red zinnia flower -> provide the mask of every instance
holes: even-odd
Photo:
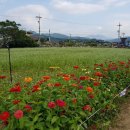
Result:
[[[4,121],[8,121],[6,120],[10,117],[10,113],[6,111],[0,114],[0,120]]]
[[[17,104],[21,101],[19,100],[13,100],[13,102],[12,100],[13,104]]]
[[[14,114],[15,118],[18,119],[22,118],[23,116],[23,111],[21,110],[17,110]]]
[[[73,66],[74,69],[78,69],[80,67],[78,66]]]
[[[96,67],[100,66],[96,63],[96,64],[93,65]]]
[[[75,74],[70,74],[70,77],[75,77]]]
[[[10,90],[10,92],[21,92],[21,86],[19,84],[18,86],[12,87]]]
[[[101,67],[105,66],[103,64],[99,64],[100,68]]]
[[[26,104],[24,108],[29,112],[33,109],[32,108],[31,106],[27,104],[27,106]]]
[[[85,111],[85,110],[89,111],[93,110],[92,109],[90,105],[86,105],[81,109]]]
[[[126,63],[125,68],[129,68],[129,65],[127,64]]]
[[[80,76],[80,80],[85,80],[86,78],[86,76]]]
[[[60,87],[61,85],[61,83],[58,83],[58,82],[53,85],[56,87]]]
[[[5,79],[7,77],[5,76],[0,76],[0,79]]]
[[[94,97],[94,95],[92,94],[87,95],[89,96],[89,98],[93,99]]]
[[[45,81],[46,80],[41,80],[37,82],[37,85],[40,85],[44,83]]]
[[[55,108],[56,106],[55,102],[49,102],[48,105],[49,108]]]
[[[59,99],[57,100],[56,101],[57,106],[61,107],[65,107],[66,106],[66,102],[65,102],[62,100]]]
[[[94,75],[99,77],[103,77],[103,74],[100,72],[95,72],[95,74]]]
[[[95,86],[100,86],[100,82],[96,81],[92,84]]]
[[[38,85],[34,85],[32,91],[33,92],[39,91],[40,90],[40,86]]]

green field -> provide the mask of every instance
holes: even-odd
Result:
[[[98,63],[103,63],[106,61],[118,61],[122,60],[126,61],[126,60],[130,59],[130,51],[129,49],[109,48],[21,48],[17,49],[11,49],[11,59],[13,72],[18,73],[22,73],[22,75],[25,74],[25,75],[30,73],[31,71],[34,75],[34,73],[39,73],[47,69],[51,66],[57,66],[61,68],[65,68],[65,67],[77,65],[84,68],[84,67],[89,66],[90,68],[93,67],[93,64]],[[7,75],[9,70],[8,59],[8,50],[6,49],[0,49],[0,72],[1,74],[6,73]]]
[[[113,118],[119,111],[119,105],[122,101],[119,93],[125,90],[129,83],[130,75],[130,60],[129,49],[109,48],[71,48],[23,48],[11,49],[11,57],[12,67],[13,83],[10,82],[8,59],[8,49],[0,49],[0,99],[1,103],[0,112],[0,128],[3,128],[3,130],[29,130],[58,130],[62,129],[67,130],[85,130],[88,126],[88,130],[94,126],[97,130],[102,128],[104,130],[108,129]],[[8,125],[3,125],[3,121],[9,121]],[[93,116],[92,116],[97,110],[98,112]],[[52,69],[51,67],[57,67]],[[21,113],[21,116],[18,114]]]

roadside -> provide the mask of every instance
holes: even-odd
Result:
[[[113,121],[113,124],[110,129],[109,127],[109,130],[130,130],[130,97],[128,97],[127,101],[122,105],[121,110],[117,118],[119,118]]]

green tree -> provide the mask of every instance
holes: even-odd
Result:
[[[10,47],[32,47],[39,46],[30,38],[32,37],[26,36],[26,32],[24,30],[20,30],[19,28],[21,25],[16,23],[15,21],[10,21],[8,20],[0,22],[0,36],[1,36],[3,40],[3,45],[1,46],[6,47],[6,44],[10,38],[9,46],[10,44]]]

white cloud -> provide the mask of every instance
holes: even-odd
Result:
[[[102,5],[98,4],[87,3],[83,2],[73,2],[69,0],[53,0],[53,2],[52,2],[54,7],[59,10],[72,14],[87,14],[99,11],[103,11],[105,9]]]
[[[89,0],[87,2],[84,0],[78,0],[80,1],[74,0],[76,1],[72,0],[52,0],[52,4],[54,7],[55,8],[61,11],[66,12],[70,14],[88,14],[97,12],[102,11],[103,11],[112,7],[116,7],[120,6],[118,7],[124,6],[130,3],[130,0],[123,0],[125,1],[119,0],[100,0],[96,2],[92,3],[92,2],[93,1]]]
[[[114,5],[121,0],[100,0],[100,4],[103,4],[105,6],[109,6]]]
[[[41,21],[41,25],[43,23],[44,19],[44,18],[48,17],[46,18],[51,18],[50,12],[49,12],[47,8],[41,5],[28,5],[20,7],[19,7],[8,11],[6,14],[6,15],[10,16],[9,18],[10,20],[14,20],[19,23],[23,25],[21,26],[27,27],[25,28],[31,29],[37,31],[38,31],[38,22],[37,24],[38,19],[36,19],[36,16],[40,15],[42,17]]]
[[[102,30],[104,28],[102,26],[98,26],[97,28],[98,30]]]
[[[110,6],[124,6],[128,4],[129,2],[130,4],[130,0],[100,0],[100,2],[99,3],[107,7]]]

